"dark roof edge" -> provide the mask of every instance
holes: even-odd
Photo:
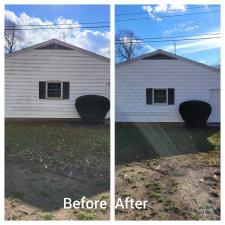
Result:
[[[79,51],[93,56],[104,60],[106,61],[110,61],[110,59],[104,56],[89,51],[75,46],[61,41],[57,39],[50,39],[50,40],[33,45],[29,47],[24,48],[16,51],[12,53],[6,54],[5,57],[8,58],[22,53],[27,52],[34,49],[44,46],[45,46],[52,43],[57,43],[61,45],[71,49],[72,50],[77,50]]]
[[[190,59],[177,55],[174,54],[163,50],[161,49],[159,49],[153,52],[149,53],[148,53],[132,59],[128,61],[122,62],[118,64],[116,64],[116,67],[118,67],[132,63],[142,59],[146,57],[149,57],[159,53],[163,54],[167,56],[173,57],[177,59],[183,60],[184,61],[189,62],[194,64],[205,68],[216,72],[220,72],[220,70],[219,68],[215,68],[215,67],[204,64]]]

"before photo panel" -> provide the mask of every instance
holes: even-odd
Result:
[[[110,67],[109,52],[110,40],[109,5],[5,5],[5,12],[5,166],[5,220],[110,220],[109,205],[110,193],[110,116],[109,112],[110,104]]]

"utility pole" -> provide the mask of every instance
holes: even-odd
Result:
[[[65,32],[63,32],[63,40],[65,43]]]
[[[176,41],[174,41],[174,53],[176,56]]]

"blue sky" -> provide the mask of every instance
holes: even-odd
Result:
[[[94,21],[109,21],[110,16],[109,13],[109,6],[105,5],[75,5],[77,6],[71,5],[19,5],[6,5],[5,9],[8,10],[12,11],[17,15],[18,15],[24,12],[31,16],[32,17],[38,17],[43,19],[44,20],[54,20],[58,18],[60,16],[67,18],[69,18],[83,22],[84,21],[89,21],[87,22]]]
[[[120,14],[139,13],[145,12],[147,14],[140,14],[125,16],[116,16],[116,32],[119,30],[131,30],[138,36],[141,38],[152,37],[170,37],[188,35],[195,35],[212,33],[216,33],[220,32],[220,12],[215,13],[211,11],[220,11],[220,7],[217,5],[185,5],[178,4],[174,5],[116,5],[116,15]],[[177,54],[207,64],[212,65],[220,62],[220,39],[213,39],[209,40],[202,40],[182,41],[176,42],[177,50]],[[173,44],[170,40],[170,42],[163,42],[159,43],[147,42],[143,44],[147,53],[160,48],[172,52],[174,51]],[[167,16],[172,16],[182,14],[204,13],[205,12],[210,12],[206,14],[189,15],[173,17],[164,17]],[[144,20],[119,21],[117,20],[129,19],[131,18],[149,18]],[[193,37],[198,38],[200,37]]]
[[[5,18],[14,22],[20,25],[29,24],[27,25],[31,25],[61,24],[72,24],[79,27],[79,29],[66,29],[68,30],[60,29],[32,30],[23,30],[25,39],[18,44],[17,49],[33,45],[41,42],[46,41],[52,38],[56,38],[61,40],[65,40],[67,42],[88,50],[105,56],[109,56],[109,52],[110,30],[108,27],[100,28],[81,28],[84,27],[110,25],[105,23],[96,25],[90,24],[85,25],[81,23],[100,22],[104,21],[109,23],[110,17],[110,7],[107,5],[5,5]],[[35,28],[33,27],[27,27],[30,28]]]

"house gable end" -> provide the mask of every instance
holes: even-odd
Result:
[[[56,39],[51,39],[51,40],[41,43],[37,44],[33,46],[27,47],[6,55],[5,57],[7,58],[11,57],[24,53],[34,50],[56,50],[54,49],[61,50],[69,50],[78,51],[82,53],[86,54],[105,61],[108,62],[110,61],[109,58],[103,56],[78,47],[72,45],[58,40]]]
[[[49,44],[35,48],[33,49],[36,50],[73,50],[73,49],[66,46],[64,46],[60,44],[56,43],[51,43]]]
[[[187,58],[178,55],[172,54],[174,53],[167,52],[163,50],[160,49],[153,52],[143,55],[140,56],[136,58],[130,59],[132,60],[122,62],[116,65],[117,68],[121,67],[121,66],[130,64],[134,62],[137,62],[141,60],[146,60],[150,59],[161,60],[159,59],[163,54],[163,58],[166,59],[171,58],[174,60],[181,60],[185,62],[188,62],[193,64],[204,68],[215,72],[220,73],[220,69],[204,64]],[[156,56],[159,58],[155,58],[156,55],[160,55],[161,56]],[[165,58],[166,56],[167,58]]]
[[[170,56],[160,53],[159,53],[145,57],[142,58],[142,60],[177,60],[177,58]]]

